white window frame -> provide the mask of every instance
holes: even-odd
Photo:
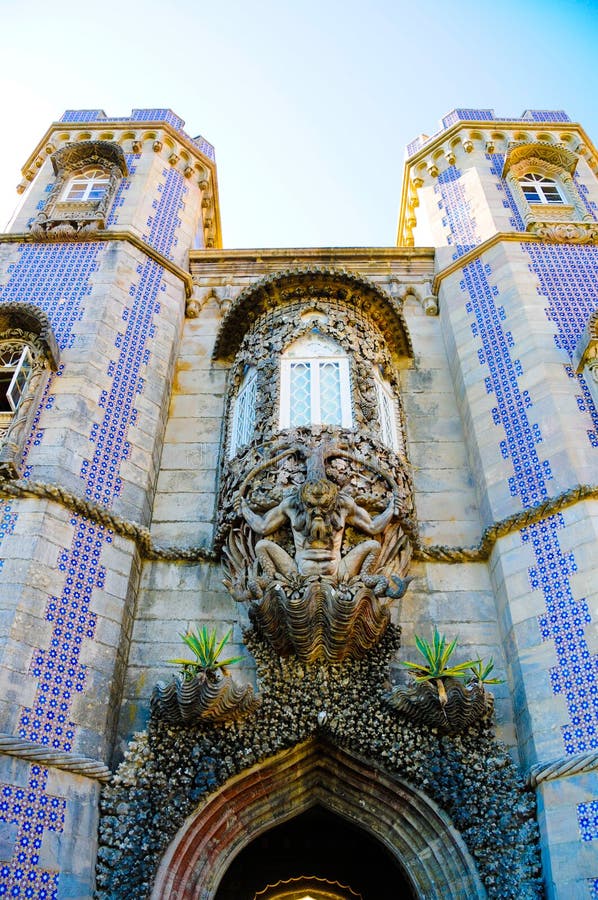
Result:
[[[280,405],[279,428],[301,427],[292,425],[291,392],[292,367],[299,364],[308,366],[310,371],[310,421],[304,426],[327,424],[343,428],[351,428],[353,423],[349,361],[345,353],[339,347],[337,352],[322,353],[317,351],[309,353],[311,343],[317,343],[321,347],[326,346],[332,350],[336,349],[334,342],[329,339],[318,338],[304,339],[287,349],[281,360]],[[338,365],[341,421],[337,423],[321,423],[320,374],[322,366],[331,363]],[[300,354],[301,349],[305,349],[306,353]]]
[[[25,391],[33,368],[33,359],[29,347],[25,346],[17,363],[9,386],[6,392],[6,396],[13,413],[17,410],[18,406]]]
[[[566,205],[567,201],[559,184],[554,178],[535,172],[529,172],[518,178],[519,185],[527,202],[531,205]],[[533,199],[527,196],[526,190],[529,192],[534,191],[539,199]],[[552,196],[545,189],[550,188],[554,192]]]
[[[383,380],[380,374],[376,372],[374,378],[376,386],[378,405],[378,414],[380,425],[380,439],[382,443],[396,451],[401,447],[399,440],[397,424],[397,410],[396,399],[392,387],[389,382]]]
[[[253,366],[246,371],[234,402],[229,453],[230,459],[234,456],[239,448],[251,442],[254,433],[257,389],[257,370]]]
[[[61,199],[62,202],[97,202],[105,196],[110,186],[110,174],[103,169],[98,167],[94,167],[74,174],[69,178],[65,186]],[[104,188],[99,196],[93,197],[89,196],[100,187]],[[76,190],[78,193],[82,191],[82,196],[72,197],[69,195]]]

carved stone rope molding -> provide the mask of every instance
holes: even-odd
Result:
[[[598,770],[598,750],[569,756],[561,757],[549,763],[535,765],[530,770],[528,781],[533,789],[543,782],[569,776],[588,773]]]
[[[434,545],[425,547],[418,543],[414,550],[414,558],[426,561],[439,561],[452,563],[484,561],[488,558],[495,543],[500,538],[529,526],[585,499],[598,498],[598,486],[586,485],[578,485],[553,498],[549,498],[527,510],[512,515],[486,528],[478,545],[471,547],[452,547],[444,545]]]
[[[22,480],[0,482],[0,498],[25,498],[34,497],[53,501],[74,513],[84,516],[117,534],[135,542],[143,558],[153,560],[197,562],[214,562],[219,560],[219,555],[212,549],[201,547],[162,547],[153,543],[149,530],[137,523],[126,520],[104,507],[55,484]],[[585,499],[598,499],[598,486],[588,485],[578,485],[529,509],[512,515],[486,528],[478,545],[470,547],[451,547],[447,545],[437,545],[425,546],[421,544],[415,525],[410,521],[402,522],[403,528],[414,543],[414,558],[422,561],[452,563],[477,562],[486,560],[498,539],[535,523]]]
[[[217,558],[214,551],[200,547],[189,548],[173,547],[162,548],[153,543],[148,529],[137,523],[124,519],[101,505],[88,500],[56,484],[21,480],[0,482],[0,498],[26,498],[33,497],[54,501],[72,512],[85,517],[121,536],[133,540],[137,545],[142,558],[187,561],[213,561]]]
[[[103,762],[57,750],[51,750],[46,746],[21,739],[5,733],[0,733],[0,753],[20,758],[42,766],[53,767],[102,782],[107,782],[112,774],[109,768]]]

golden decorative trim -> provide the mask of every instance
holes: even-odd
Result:
[[[549,130],[574,135],[580,140],[576,152],[585,158],[593,171],[598,164],[598,154],[592,142],[580,124],[573,122],[556,122],[552,123],[516,120],[496,120],[483,121],[473,120],[459,120],[447,129],[441,130],[433,136],[415,153],[407,159],[405,165],[397,233],[397,247],[404,247],[408,231],[407,220],[410,214],[409,205],[410,190],[415,186],[412,176],[427,157],[436,158],[441,151],[443,146],[452,147],[457,137],[464,133],[469,137],[469,132],[474,131],[482,133],[490,130],[494,133],[500,132],[504,134],[522,130],[539,132]],[[463,144],[465,151],[470,153],[473,148],[466,145],[472,142],[466,139]]]
[[[77,242],[123,241],[132,245],[183,282],[185,289],[185,295],[186,299],[190,298],[193,292],[193,280],[190,274],[156,250],[133,233],[129,231],[100,230],[77,235]],[[41,243],[28,233],[5,233],[0,235],[0,243]]]
[[[214,549],[201,547],[165,547],[154,544],[148,529],[137,523],[124,519],[101,505],[87,500],[58,485],[24,480],[0,481],[0,499],[20,499],[35,498],[49,500],[57,503],[75,514],[84,516],[120,536],[134,541],[143,559],[179,562],[217,562],[220,557]],[[486,561],[489,557],[495,542],[500,538],[529,526],[585,499],[598,499],[598,486],[578,485],[529,509],[512,515],[486,528],[478,545],[470,547],[452,547],[445,545],[422,546],[415,522],[402,519],[401,526],[413,543],[415,559],[428,562],[457,563]]]

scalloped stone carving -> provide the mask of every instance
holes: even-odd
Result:
[[[219,678],[211,673],[202,673],[190,679],[176,676],[168,683],[160,682],[155,686],[151,700],[152,714],[172,724],[189,724],[201,719],[217,722],[237,719],[255,710],[260,703],[250,685],[240,686],[228,675]]]
[[[475,681],[467,684],[456,678],[443,678],[447,697],[445,704],[440,701],[438,689],[434,681],[417,682],[405,688],[401,686],[394,688],[387,698],[387,702],[393,709],[419,724],[438,729],[444,733],[453,734],[464,731],[467,727],[493,711],[493,696],[485,690],[483,684]]]

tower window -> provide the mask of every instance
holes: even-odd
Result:
[[[89,202],[101,200],[104,196],[109,188],[110,180],[108,173],[104,170],[100,168],[89,168],[73,176],[68,181],[61,199],[64,202]]]
[[[375,377],[380,425],[380,439],[386,446],[395,450],[399,450],[399,444],[397,432],[396,412],[395,399],[391,385],[385,381],[376,373]]]
[[[17,409],[27,386],[32,370],[33,362],[30,350],[28,346],[10,344],[5,346],[0,345],[0,413],[14,413]]]
[[[352,427],[352,416],[348,358],[334,342],[320,336],[313,335],[306,339],[300,339],[285,352],[281,362],[280,427],[285,428],[316,424],[340,426],[346,428]]]
[[[229,451],[230,457],[234,456],[238,449],[251,441],[254,432],[256,399],[257,373],[255,368],[250,368],[246,371],[234,404],[232,427]]]
[[[528,202],[532,204],[561,204],[566,203],[564,199],[557,183],[555,180],[535,173],[528,173],[519,179],[519,183]]]

